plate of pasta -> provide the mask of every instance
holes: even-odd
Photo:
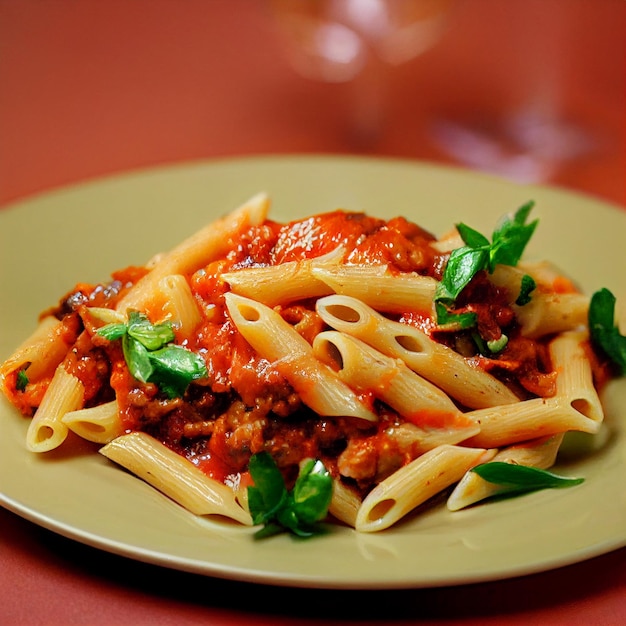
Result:
[[[406,161],[348,157],[292,156],[198,162],[134,172],[52,191],[8,206],[0,212],[0,389],[0,504],[29,520],[75,540],[134,559],[209,576],[279,585],[321,588],[401,588],[461,584],[518,576],[581,561],[626,545],[626,500],[620,478],[626,471],[626,285],[624,281],[626,214],[622,208],[559,189],[519,185],[465,170]]]

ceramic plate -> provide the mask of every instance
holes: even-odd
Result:
[[[255,542],[249,529],[220,525],[192,516],[142,482],[95,453],[91,445],[38,457],[25,451],[26,420],[0,398],[0,503],[23,517],[77,541],[146,562],[217,577],[282,585],[327,588],[392,588],[438,586],[498,579],[536,572],[583,560],[626,545],[626,379],[612,383],[604,395],[608,436],[596,452],[577,460],[559,463],[558,472],[586,478],[583,484],[571,489],[545,491],[452,513],[441,506],[430,506],[391,530],[375,534],[360,534],[338,526],[326,535],[302,542],[286,535]],[[605,285],[626,301],[626,211],[586,197],[554,189],[520,186],[471,172],[402,161],[319,157],[274,157],[190,164],[139,172],[59,190],[29,199],[0,210],[0,359],[6,358],[34,327],[38,313],[53,304],[77,282],[106,280],[112,270],[147,261],[156,251],[167,250],[210,220],[232,209],[259,191],[267,191],[273,199],[271,217],[281,221],[338,208],[360,210],[386,218],[402,213],[438,235],[460,220],[489,233],[499,217],[530,199],[537,201],[533,214],[541,220],[525,258],[551,258],[589,293]]]

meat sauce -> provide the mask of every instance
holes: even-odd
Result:
[[[209,376],[191,384],[183,398],[166,398],[154,384],[141,384],[130,375],[118,342],[109,342],[96,335],[86,306],[112,307],[147,270],[133,267],[116,273],[109,285],[79,285],[51,312],[61,319],[74,321],[71,332],[78,341],[64,365],[86,385],[86,406],[117,396],[124,426],[128,431],[141,430],[154,435],[167,445],[188,458],[209,475],[224,482],[245,475],[251,454],[268,450],[289,479],[295,476],[300,459],[307,457],[320,458],[334,475],[341,475],[363,491],[421,453],[413,437],[400,436],[411,426],[387,406],[369,397],[380,418],[375,425],[356,418],[326,418],[312,413],[272,364],[255,353],[234,327],[225,310],[224,295],[229,286],[219,279],[221,272],[315,258],[342,248],[345,263],[385,264],[393,272],[411,272],[440,279],[448,256],[433,248],[434,236],[401,217],[385,221],[360,214],[338,211],[284,224],[268,221],[245,232],[229,255],[200,269],[187,278],[203,319],[186,346],[204,357]],[[459,307],[477,314],[481,333],[496,339],[505,331],[510,341],[498,359],[486,359],[474,354],[465,355],[480,360],[480,365],[515,386],[521,395],[550,395],[554,383],[546,353],[539,343],[519,337],[509,297],[481,275],[461,296]],[[312,303],[304,301],[277,309],[309,341],[325,328]],[[440,341],[458,349],[464,338],[458,334],[438,333],[428,313],[409,311],[395,318],[424,330]],[[445,426],[436,415],[415,416],[430,427]]]

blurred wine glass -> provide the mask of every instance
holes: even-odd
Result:
[[[431,136],[440,149],[455,160],[470,167],[497,174],[519,182],[530,183],[544,182],[554,178],[558,171],[567,164],[592,154],[598,147],[598,139],[588,125],[565,113],[563,101],[571,54],[578,43],[573,35],[578,10],[586,0],[524,0],[520,2],[490,2],[468,3],[467,8],[482,9],[485,22],[492,20],[500,25],[499,37],[492,37],[488,28],[475,44],[488,52],[482,57],[486,74],[493,65],[506,63],[508,75],[503,88],[506,94],[503,98],[494,97],[498,108],[467,108],[454,116],[438,115],[431,127]],[[492,86],[492,93],[502,86]]]
[[[286,49],[287,58],[299,74],[310,79],[332,83],[346,83],[351,90],[350,111],[350,124],[356,138],[363,143],[373,142],[382,131],[387,107],[387,86],[389,69],[407,62],[419,56],[437,42],[445,25],[448,12],[453,0],[268,0],[271,14]]]

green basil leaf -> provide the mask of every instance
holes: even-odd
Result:
[[[306,462],[301,468],[293,490],[288,492],[282,475],[269,453],[264,452],[252,455],[249,465],[250,474],[254,482],[253,486],[248,487],[248,505],[254,523],[264,525],[255,535],[258,539],[275,534],[281,530],[286,530],[300,537],[308,537],[320,531],[315,524],[326,516],[332,495],[333,481],[329,473],[321,462],[312,460]]]
[[[248,503],[254,524],[264,523],[270,519],[282,505],[287,496],[287,492],[283,477],[271,456],[266,451],[252,456],[249,463],[249,471],[255,485],[248,488]]]
[[[488,248],[490,244],[488,238],[472,228],[463,223],[458,223],[456,227],[459,234],[466,245],[472,248]]]
[[[206,365],[201,356],[181,346],[175,345],[170,345],[147,353],[153,369],[149,381],[158,384],[161,390],[171,398],[182,396],[191,382],[207,375]]]
[[[133,377],[142,382],[147,383],[152,375],[153,369],[150,359],[148,350],[139,342],[127,334],[125,334],[122,339],[123,353],[130,372]]]
[[[527,492],[550,488],[564,488],[580,484],[585,480],[581,478],[575,478],[563,477],[548,471],[533,467],[502,462],[490,462],[476,466],[471,470],[488,482],[499,485],[507,492]]]
[[[29,379],[24,369],[18,371],[16,381],[16,389],[19,391],[24,391],[29,383]]]
[[[129,316],[128,328],[127,332],[149,350],[154,351],[173,341],[175,337],[171,324],[169,322],[153,325],[146,316],[133,310]]]
[[[295,511],[298,519],[307,524],[313,524],[326,516],[332,495],[333,484],[329,472],[320,460],[308,460],[303,466],[294,486],[293,497]]]
[[[486,342],[488,350],[493,354],[496,354],[500,352],[505,348],[508,343],[508,338],[506,335],[502,334],[499,339],[495,340],[490,340]]]
[[[113,323],[105,325],[97,330],[96,333],[109,341],[114,341],[123,337],[127,332],[127,324],[123,323]]]
[[[493,272],[497,264],[516,266],[520,259],[528,242],[532,236],[539,220],[526,224],[528,216],[535,203],[531,201],[519,208],[514,214],[512,220],[508,215],[504,217],[494,232],[492,238],[492,243],[489,256],[489,271]]]
[[[459,313],[450,312],[442,303],[436,302],[435,306],[437,317],[437,321],[439,325],[453,327],[458,330],[460,330],[473,327],[476,323],[477,318],[476,314],[471,312]]]
[[[531,294],[536,288],[536,283],[534,279],[528,274],[524,274],[521,281],[520,288],[520,292],[515,302],[515,304],[519,306],[523,306],[527,304],[531,301]]]
[[[442,278],[437,287],[434,299],[436,303],[443,303],[449,306],[454,304],[455,300],[478,272],[485,270],[492,273],[498,264],[516,266],[538,223],[538,219],[528,224],[526,222],[534,203],[531,201],[519,208],[513,216],[504,216],[493,233],[491,242],[482,234],[463,223],[457,224],[457,229],[466,246],[453,250],[448,259]],[[437,321],[441,324],[442,320],[438,317]]]
[[[588,321],[591,340],[594,346],[607,356],[616,367],[621,376],[626,376],[626,336],[621,334],[615,322],[615,311],[616,299],[610,290],[603,288],[593,294],[590,303],[588,315]]]
[[[479,271],[483,268],[488,257],[488,253],[486,249],[476,249],[465,247],[453,250],[448,260],[442,281],[438,284],[435,296],[435,301],[454,302],[463,289],[471,280],[475,275]]]

